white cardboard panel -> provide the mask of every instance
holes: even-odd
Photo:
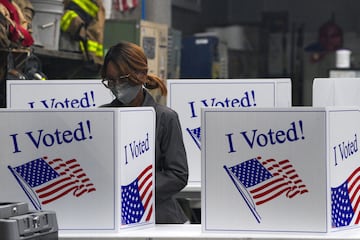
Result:
[[[357,141],[360,130],[359,123],[360,113],[358,108],[324,108],[295,107],[291,108],[272,108],[234,109],[202,108],[202,126],[204,130],[202,135],[202,227],[204,232],[234,232],[238,231],[273,232],[301,232],[322,233],[359,227],[359,211],[357,207],[359,182],[357,178],[360,165]]]
[[[31,209],[37,209],[52,210],[56,212],[60,230],[72,232],[115,232],[121,229],[148,226],[153,226],[155,221],[154,212],[154,169],[155,113],[153,108],[99,108],[99,109],[57,110],[23,110],[5,109],[1,110],[0,135],[0,201],[23,201],[28,202]],[[145,175],[150,176],[143,186],[150,185],[146,194],[149,198],[148,207],[135,195],[145,190],[138,188],[143,178],[139,177],[146,168]],[[138,207],[129,207],[133,198]],[[137,211],[138,216],[132,216],[131,210]]]
[[[189,162],[189,183],[187,189],[192,187],[200,189],[201,181],[201,144],[200,135],[201,133],[200,122],[201,107],[208,107],[233,108],[238,109],[260,107],[290,107],[292,99],[291,94],[291,83],[290,79],[167,79],[168,93],[167,105],[178,113],[182,127],[185,146]]]
[[[313,107],[338,106],[360,106],[360,78],[315,78],[313,85]]]
[[[105,88],[100,79],[86,79],[82,80],[48,80],[44,81],[36,80],[7,80],[7,108],[26,109],[70,109],[93,108],[112,101],[113,97],[109,89]]]

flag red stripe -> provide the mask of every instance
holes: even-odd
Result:
[[[289,172],[296,171],[292,168],[294,167],[290,164],[286,165],[282,165],[280,164],[282,169],[285,170],[287,170]]]
[[[142,189],[143,185],[146,183],[148,179],[152,177],[152,173],[150,172],[145,178],[141,180],[141,182],[139,186],[139,189]]]
[[[360,220],[359,208],[360,204],[360,200],[358,192],[359,192],[360,188],[359,182],[360,180],[360,175],[359,177],[360,171],[360,167],[359,167],[348,177],[347,181],[348,187],[348,191],[352,207],[355,215],[354,216],[354,220],[355,218],[354,224],[359,224]]]
[[[42,201],[42,204],[47,204],[58,199],[72,191],[76,189],[78,187],[74,186],[73,188],[69,188],[69,189],[54,197],[47,200]]]
[[[71,180],[71,177],[67,177],[65,178],[61,178],[61,179],[54,182],[50,184],[45,186],[45,187],[40,188],[36,190],[36,193],[40,193],[44,191],[46,191],[51,188],[52,188],[57,185],[62,184],[60,183],[66,182]]]
[[[48,162],[50,165],[51,165],[58,162],[62,162],[64,161],[60,158],[56,158]],[[44,159],[46,159],[45,157]]]
[[[152,197],[152,191],[151,191],[148,196],[146,200],[144,205],[144,209],[147,209],[147,207]]]
[[[284,160],[279,161],[279,165],[282,165],[290,162],[289,161],[288,159],[284,159]],[[273,160],[275,161],[274,158]],[[291,164],[290,165],[291,167]]]
[[[273,199],[284,193],[284,192],[289,190],[289,186],[288,188],[286,188],[274,194],[268,198],[264,199],[265,200],[258,201],[257,200],[256,205],[260,205]]]
[[[76,189],[73,194],[74,196],[78,197],[87,192],[87,189],[84,188],[84,185],[82,185]]]
[[[64,167],[66,167],[66,164],[65,163],[61,163],[57,165],[58,166],[53,167],[55,171],[56,169],[56,171]]]
[[[85,183],[91,180],[88,178],[86,178],[81,180],[82,183]]]
[[[292,168],[291,170],[284,172],[289,175],[295,173],[296,176],[296,171]]]
[[[292,180],[299,177],[296,173],[295,175],[290,176],[288,177]]]
[[[69,165],[69,164],[73,163],[77,163],[76,159],[71,159],[64,162]]]
[[[147,171],[149,171],[152,167],[152,165],[150,165],[146,168],[139,174],[138,179],[139,179],[144,175],[145,175]]]
[[[354,171],[353,174],[352,173],[348,179],[348,182],[351,183],[349,187],[348,186],[349,192],[352,191],[353,188],[358,185],[360,177],[358,174],[358,176],[355,175],[358,173],[358,169]],[[355,178],[354,178],[355,176],[357,177]]]
[[[289,190],[286,194],[286,195],[288,198],[292,198],[298,194],[299,192],[300,194],[300,190],[298,190],[298,189],[295,185],[294,188],[290,190],[289,188]]]
[[[76,176],[78,178],[82,178],[86,176],[86,174],[84,173],[81,174]]]
[[[265,184],[251,190],[250,193],[256,193],[263,190],[264,189],[269,187],[270,186],[275,184],[276,183],[281,182],[284,180],[281,178],[276,178],[271,181]]]
[[[152,182],[150,181],[145,188],[145,189],[142,193],[140,197],[142,198],[140,199],[144,199],[144,197],[148,191],[151,186],[152,186]],[[142,191],[142,188],[141,189]]]
[[[264,166],[268,164],[277,164],[275,160],[276,159],[268,159],[262,162]]]
[[[360,169],[360,167],[359,167],[347,178],[350,179],[352,178],[359,173]]]
[[[81,169],[75,170],[74,169],[73,173],[76,174],[83,171],[83,169],[79,168]]]
[[[355,190],[351,189],[351,191],[349,188],[349,192],[354,192],[354,194],[350,194],[351,198],[350,197],[351,202],[353,202],[355,197],[356,197],[356,193],[359,191],[360,187],[359,183],[358,185],[357,185]],[[352,188],[354,187],[353,185]]]
[[[96,187],[95,189],[94,184],[90,183],[91,184],[86,184],[86,186],[88,190],[87,191],[89,192],[96,191]]]
[[[267,195],[271,193],[276,190],[288,185],[288,183],[284,182],[286,183],[281,183],[270,188],[265,191],[255,195],[253,195],[254,199],[256,199]],[[287,187],[288,189],[290,188],[288,187]]]
[[[138,179],[138,185],[139,193],[141,193],[140,197],[144,208],[146,210],[147,214],[145,217],[145,221],[149,221],[152,215],[153,207],[151,203],[151,201],[153,198],[153,193],[152,189],[153,183],[151,179],[153,175],[152,172],[152,165],[150,165],[144,169],[139,175],[137,179]]]
[[[356,201],[353,200],[355,199],[351,199],[351,201],[353,208],[354,212],[357,213],[358,212],[358,208],[360,203],[360,199],[358,198],[357,197]],[[356,195],[355,193],[354,195]],[[354,201],[355,203],[354,205]]]
[[[75,165],[71,165],[70,164],[69,169],[73,170],[72,169],[76,168],[80,168],[80,170],[83,170],[80,166],[79,164],[73,164]]]
[[[300,194],[302,194],[308,192],[310,192],[306,189],[302,190],[301,190]]]
[[[152,215],[153,208],[152,204],[145,220],[148,221],[149,221]]]
[[[52,190],[45,193],[39,195],[39,198],[42,198],[47,197],[65,188],[75,184],[79,181],[76,180],[75,181],[71,181],[56,188],[52,189]],[[77,186],[76,187],[77,189]]]
[[[295,182],[293,183],[298,184],[302,182],[302,180],[300,179],[298,179],[293,181]],[[304,186],[306,185],[302,185],[300,186]]]

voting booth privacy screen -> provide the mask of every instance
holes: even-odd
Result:
[[[189,182],[188,186],[200,186],[201,178],[201,141],[200,137],[202,130],[200,116],[202,107],[209,107],[230,108],[239,109],[259,107],[291,107],[291,83],[290,79],[167,79],[168,92],[167,105],[178,113],[182,127],[184,142],[187,153],[189,165]]]
[[[112,93],[102,84],[100,79],[82,79],[78,80],[48,80],[44,81],[34,80],[6,80],[7,88],[7,108],[28,109],[80,109],[95,108],[112,101],[113,97]]]
[[[216,108],[202,108],[202,168],[202,229],[206,232],[266,231],[275,232],[302,232],[323,233],[359,227],[359,184],[360,166],[358,145],[360,112],[358,108],[342,107],[313,108],[309,107],[294,107],[290,108],[222,109]]]
[[[123,108],[113,109],[109,108],[66,110],[24,110],[4,109],[0,111],[0,143],[0,201],[7,202],[28,202],[31,209],[40,210],[52,210],[56,212],[60,231],[105,231],[115,232],[121,229],[148,226],[154,225],[155,191],[154,170],[155,113],[152,107],[142,108]]]
[[[313,107],[336,106],[360,106],[360,78],[315,78],[313,84]]]

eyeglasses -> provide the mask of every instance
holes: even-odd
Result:
[[[116,79],[108,79],[106,78],[102,79],[102,82],[105,87],[108,88],[111,86],[115,85],[116,83],[120,84],[125,82],[127,82],[123,80],[127,78],[131,75],[129,74],[121,76],[120,76]]]

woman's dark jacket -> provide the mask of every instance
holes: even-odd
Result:
[[[144,101],[142,106],[150,106],[154,108],[156,113],[156,126],[155,149],[155,209],[156,223],[164,223],[168,224],[177,223],[183,223],[188,220],[181,207],[174,197],[174,195],[181,191],[187,184],[188,178],[188,166],[186,153],[184,145],[181,127],[178,115],[175,111],[166,106],[156,103],[151,95],[144,89]],[[111,102],[100,107],[125,107],[122,103],[116,99]]]

